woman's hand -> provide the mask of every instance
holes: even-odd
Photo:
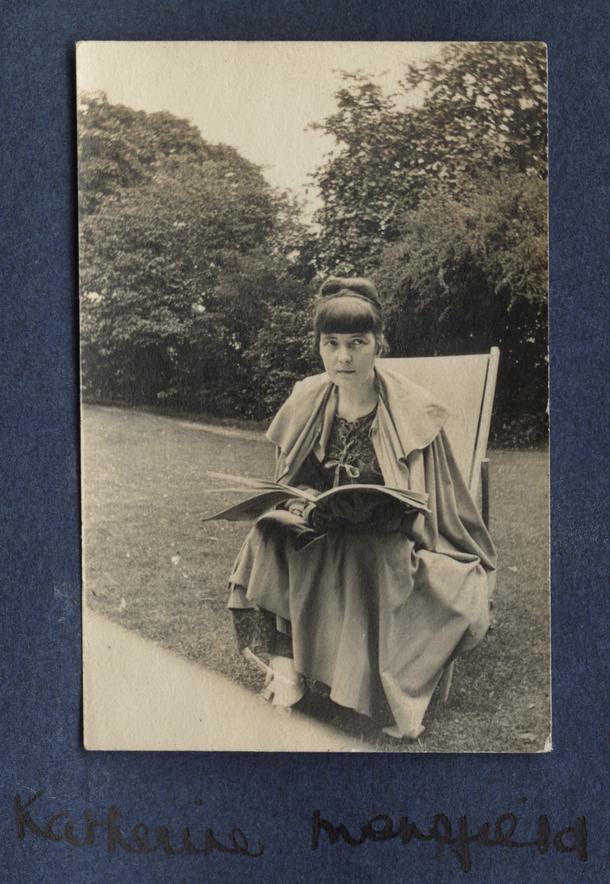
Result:
[[[312,505],[308,500],[301,498],[289,498],[278,506],[278,508],[284,509],[296,516],[303,517],[305,513]],[[305,485],[296,485],[297,489],[316,496],[318,492],[314,489]]]
[[[303,517],[308,507],[313,506],[308,501],[301,499],[290,499],[284,504],[284,508],[290,513],[299,517]]]
[[[304,517],[313,530],[321,534],[338,527],[338,522],[332,515],[321,510],[314,504],[310,504],[304,513]]]
[[[315,503],[300,499],[290,499],[283,504],[283,508],[295,516],[304,520],[312,529],[318,533],[325,533],[336,522],[331,516],[326,515],[318,509]]]

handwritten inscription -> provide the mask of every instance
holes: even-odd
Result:
[[[582,861],[587,861],[587,836],[586,817],[578,816],[574,825],[553,831],[547,815],[538,816],[536,835],[533,839],[525,840],[516,837],[520,819],[514,813],[505,813],[498,817],[493,825],[489,822],[482,823],[478,829],[472,830],[467,816],[460,816],[455,826],[445,814],[439,813],[434,816],[428,831],[423,831],[406,816],[400,816],[396,822],[389,815],[378,815],[373,817],[361,827],[358,834],[354,834],[342,823],[334,824],[322,817],[318,809],[312,814],[311,848],[317,850],[323,840],[333,845],[340,841],[356,849],[366,842],[379,842],[397,839],[403,846],[415,841],[436,843],[439,847],[448,846],[454,854],[464,872],[469,872],[472,867],[471,845],[489,848],[533,849],[544,855],[552,848],[561,853],[573,853]]]
[[[88,807],[83,811],[81,819],[76,819],[68,810],[60,810],[41,817],[39,808],[34,806],[45,794],[43,790],[24,800],[20,794],[16,794],[14,802],[17,837],[23,841],[28,833],[36,838],[52,842],[64,842],[75,848],[91,847],[101,840],[105,841],[107,853],[111,855],[118,851],[130,854],[148,854],[159,852],[167,856],[200,854],[206,856],[216,852],[252,858],[260,857],[264,851],[264,844],[251,849],[247,836],[240,828],[233,828],[222,840],[216,836],[212,828],[208,828],[196,835],[188,825],[175,832],[165,825],[150,826],[142,822],[137,822],[125,831],[121,811],[117,806],[111,806],[99,818]]]
[[[554,829],[547,815],[538,816],[531,837],[524,837],[519,817],[513,813],[500,814],[493,823],[487,821],[473,828],[465,814],[453,822],[446,814],[438,813],[433,816],[429,827],[423,828],[405,815],[395,819],[385,814],[373,816],[357,831],[340,822],[336,823],[324,818],[318,809],[311,816],[310,848],[315,851],[326,845],[343,844],[356,849],[368,842],[395,841],[402,845],[418,842],[435,843],[441,857],[446,847],[456,858],[462,870],[468,873],[472,868],[472,847],[489,848],[529,849],[543,855],[553,851],[564,854],[573,854],[581,861],[587,861],[587,825],[585,816],[578,816],[572,825]],[[17,838],[22,841],[28,836],[50,842],[63,842],[74,848],[81,849],[103,844],[109,856],[120,852],[137,855],[158,853],[167,857],[183,855],[209,855],[215,852],[256,859],[264,854],[265,846],[261,844],[252,845],[241,828],[234,827],[225,835],[218,837],[212,828],[194,827],[187,825],[173,829],[166,825],[151,825],[139,821],[129,826],[124,822],[120,808],[114,804],[98,815],[87,807],[78,815],[64,809],[44,813],[44,793],[43,789],[24,799],[20,793],[15,794],[14,807]],[[203,805],[199,799],[194,805]]]

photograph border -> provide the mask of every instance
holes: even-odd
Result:
[[[411,684],[400,703],[406,721],[412,713],[422,737],[401,741],[387,737],[371,719],[320,702],[319,688],[310,684],[298,714],[281,719],[264,704],[251,703],[262,687],[264,661],[253,656],[246,667],[238,655],[230,614],[225,608],[228,574],[246,535],[246,525],[199,524],[201,514],[219,509],[224,496],[206,497],[206,455],[224,460],[225,475],[207,473],[218,494],[223,486],[239,484],[237,475],[246,469],[246,475],[273,477],[272,446],[262,434],[278,405],[268,412],[265,423],[234,420],[237,427],[260,430],[246,443],[230,417],[218,420],[207,387],[226,397],[230,416],[237,396],[245,410],[256,402],[257,386],[236,370],[231,351],[180,301],[179,288],[193,293],[209,286],[198,258],[207,251],[209,221],[204,199],[200,213],[190,208],[197,193],[197,167],[191,169],[193,184],[185,194],[179,177],[174,204],[165,212],[156,202],[162,185],[143,182],[144,203],[136,183],[124,192],[126,200],[103,199],[95,191],[116,193],[115,179],[107,175],[99,185],[101,158],[108,156],[107,142],[95,153],[100,134],[121,130],[121,143],[140,144],[129,137],[129,122],[157,126],[155,111],[168,115],[177,137],[192,139],[196,131],[202,145],[214,145],[220,137],[251,162],[267,162],[249,187],[277,189],[278,177],[290,177],[297,197],[302,197],[306,165],[321,168],[320,132],[306,131],[342,106],[338,92],[342,86],[359,95],[353,71],[359,68],[384,94],[394,92],[408,65],[439,64],[453,83],[465,64],[485,87],[482,69],[493,71],[498,56],[502,79],[494,120],[507,104],[518,112],[514,131],[529,139],[528,178],[507,159],[507,187],[516,188],[528,205],[520,215],[503,187],[487,192],[488,180],[474,187],[478,207],[486,214],[484,233],[503,229],[484,201],[498,201],[498,216],[517,222],[532,244],[528,286],[542,315],[547,307],[546,45],[538,43],[82,42],[77,47],[80,238],[82,520],[83,520],[85,740],[87,749],[137,750],[356,751],[356,752],[524,752],[551,751],[548,532],[548,435],[546,434],[546,316],[527,312],[527,329],[519,327],[501,293],[509,332],[494,316],[493,335],[480,317],[454,334],[445,319],[442,343],[436,340],[436,323],[414,322],[427,342],[413,352],[418,334],[391,345],[390,358],[375,364],[419,385],[449,409],[443,428],[464,479],[476,499],[478,486],[491,487],[492,530],[499,561],[488,586],[493,593],[492,629],[485,637],[480,626],[475,654],[461,654],[450,699],[454,662],[449,663],[427,704]],[[228,366],[226,377],[209,381],[179,341],[174,344],[198,379],[187,395],[160,406],[138,398],[138,376],[133,379],[136,392],[113,384],[120,366],[130,373],[132,361],[121,344],[115,345],[108,330],[120,333],[124,310],[115,299],[126,291],[131,314],[146,329],[149,308],[156,352],[164,352],[164,291],[138,273],[138,257],[118,279],[113,266],[118,257],[116,223],[140,258],[161,226],[186,217],[196,233],[162,242],[172,259],[169,282],[177,300],[172,310],[188,336],[205,335],[206,346],[195,343],[197,358],[209,365],[205,346]],[[307,342],[312,268],[297,261],[294,284],[286,289],[275,265],[264,265],[267,273],[278,277],[276,298],[305,300],[297,324]],[[214,311],[228,311],[227,322],[241,336],[241,324],[226,294],[219,305],[214,288],[238,284],[239,305],[246,294],[260,297],[256,284],[249,289],[226,268],[201,302]],[[272,132],[279,106],[303,105],[276,123],[294,150],[287,157],[283,144],[261,144],[257,124]],[[144,363],[152,389],[181,391],[180,380],[167,380],[165,362]],[[470,302],[482,298],[482,310],[488,312],[487,289],[474,289],[456,280],[456,299],[470,315]],[[303,354],[280,348],[281,363],[265,350],[265,366],[293,373]],[[527,95],[537,99],[534,121],[519,115],[517,88],[525,79],[530,83]],[[473,573],[464,588],[465,624],[480,609],[470,592],[481,585]],[[530,388],[537,391],[527,401],[509,395],[524,388],[524,368],[537,365]],[[448,542],[484,544],[483,524]],[[209,716],[216,688],[228,693],[223,717]],[[462,175],[451,192],[462,211],[471,211],[461,188],[469,189]],[[383,303],[399,297],[385,268],[385,284],[379,284]],[[410,315],[412,281],[401,308],[391,311],[400,322]],[[176,683],[178,669],[197,699],[189,705]],[[535,615],[530,623],[522,586],[530,580]],[[136,233],[129,232],[134,205],[142,205],[145,226],[134,225]],[[252,236],[235,200],[230,220]],[[249,709],[250,731],[239,736],[239,709]],[[467,163],[477,140],[464,134],[461,155]],[[513,266],[521,264],[511,238],[502,239]],[[498,428],[501,440],[486,452],[490,422]],[[517,687],[505,678],[512,665],[521,668],[522,682]],[[541,499],[524,506],[529,476]],[[258,66],[263,66],[268,91],[251,81]],[[266,467],[245,452],[255,438]],[[246,365],[252,366],[251,335],[244,339]],[[489,529],[490,499],[478,506]],[[196,269],[180,258],[195,248]],[[444,110],[450,127],[459,115],[452,107]],[[439,608],[455,612],[455,601],[444,598]],[[258,247],[248,270],[259,270]],[[454,237],[459,239],[461,215],[455,218]],[[319,356],[306,374],[321,371]],[[407,593],[408,577],[394,580]],[[539,344],[520,343],[530,332]],[[401,223],[401,236],[408,236],[409,221]],[[521,287],[514,290],[519,305],[524,303]],[[450,638],[456,644],[456,631],[447,622]],[[434,161],[434,145],[422,139]],[[120,205],[128,206],[128,230]],[[261,297],[272,313],[275,300]],[[407,162],[415,143],[403,149]],[[512,368],[521,355],[521,375]],[[158,277],[169,278],[161,261]],[[485,457],[487,483],[480,480]],[[175,512],[164,530],[166,511]],[[151,94],[151,83],[166,80]]]

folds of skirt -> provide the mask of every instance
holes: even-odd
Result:
[[[329,686],[331,700],[387,724],[395,723],[403,736],[413,738],[423,731],[422,720],[446,664],[455,656],[479,643],[489,627],[489,595],[487,575],[477,556],[456,551],[453,555],[415,547],[413,541],[398,531],[328,532],[302,543],[307,527],[299,517],[277,512],[261,516],[250,531],[237,558],[230,579],[229,608],[258,608],[276,615],[279,623],[289,623],[296,671]]]

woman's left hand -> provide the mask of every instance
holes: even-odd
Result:
[[[310,504],[304,513],[304,517],[313,530],[321,534],[338,527],[337,520],[330,514],[320,509],[314,504]]]
[[[304,517],[306,510],[312,505],[305,500],[299,499],[290,499],[284,506],[285,509],[292,514],[300,517]]]

